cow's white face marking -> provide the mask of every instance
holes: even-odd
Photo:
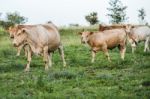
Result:
[[[85,31],[87,32],[83,32],[79,33],[81,34],[81,43],[87,43],[88,41],[88,36],[93,32],[91,32]]]
[[[22,29],[18,30],[14,35],[13,44],[16,48],[17,47],[24,43],[24,42],[26,38],[26,34],[24,30],[25,29]]]
[[[131,32],[132,26],[131,25],[127,25],[126,28],[126,32],[129,33]]]

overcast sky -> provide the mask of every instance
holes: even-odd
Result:
[[[109,18],[105,15],[109,12],[105,9],[109,7],[108,0],[0,0],[0,13],[2,13],[2,16],[0,17],[4,17],[7,12],[12,12],[16,11],[20,13],[20,15],[24,16],[28,18],[28,23],[26,24],[39,24],[44,23],[50,20],[54,23],[59,26],[62,25],[67,25],[71,23],[77,23],[83,25],[88,25],[88,24],[85,19],[85,15],[86,15],[93,11],[98,13],[98,16],[99,20],[105,23],[109,23]],[[145,9],[146,13],[146,19],[150,24],[150,0],[121,0],[123,4],[124,5],[128,6],[128,7],[126,11],[129,18],[129,23],[138,23],[138,19],[137,17],[138,13],[138,9],[142,8],[143,7]]]

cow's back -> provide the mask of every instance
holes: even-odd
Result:
[[[28,29],[28,33],[29,39],[33,41],[37,47],[41,47],[48,46],[50,50],[54,50],[57,49],[60,44],[60,36],[58,30],[54,27],[52,27],[52,25],[45,24],[43,25],[37,25],[31,28],[26,28]]]
[[[146,37],[150,37],[150,28],[146,26],[142,26],[140,27],[136,27],[131,30],[131,34],[135,37],[136,37],[137,40],[138,38],[139,42],[141,40],[145,40]]]
[[[113,48],[117,46],[119,45],[117,44],[120,44],[126,40],[126,34],[124,30],[125,29],[115,29],[111,30],[106,30],[102,32],[94,33],[92,36],[91,34],[90,41],[89,43],[94,45],[92,46],[96,45],[99,46],[103,46],[105,43],[108,47],[109,48]]]
[[[126,25],[121,24],[123,25],[119,24],[115,24],[113,25],[99,25],[99,31],[102,31],[115,29],[122,29],[123,28],[124,30],[125,26]]]
[[[132,32],[137,34],[142,35],[142,34],[145,35],[150,35],[150,28],[146,26],[141,26],[143,27],[139,27],[133,28]]]
[[[113,29],[111,30],[107,30],[103,31],[104,38],[109,39],[114,39],[115,38],[117,40],[124,39],[124,38],[126,35],[126,33],[124,29]]]

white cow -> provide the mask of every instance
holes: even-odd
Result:
[[[144,41],[145,42],[144,51],[144,52],[149,51],[150,37],[150,28],[147,26],[135,26],[127,25],[126,27],[126,31],[128,34],[128,38],[129,42],[131,45],[132,49],[132,53],[134,53],[134,51],[136,47],[136,46],[139,42]]]

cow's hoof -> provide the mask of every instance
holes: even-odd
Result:
[[[30,70],[31,69],[28,68],[24,69],[24,72],[29,72]]]
[[[16,55],[17,57],[21,55],[19,54]]]
[[[64,66],[62,67],[66,67],[66,63],[62,65]]]
[[[95,61],[91,61],[92,65],[94,62]]]
[[[45,71],[48,71],[50,69],[47,67],[45,67]]]
[[[113,61],[109,60],[110,63]]]

